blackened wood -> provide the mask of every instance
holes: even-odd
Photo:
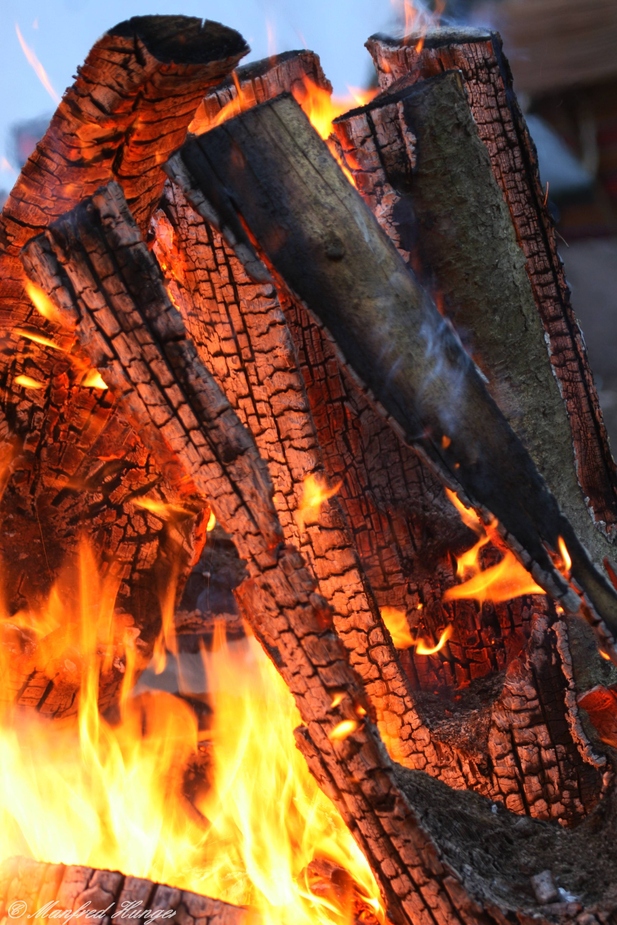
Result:
[[[34,915],[46,922],[62,917],[66,920],[72,914],[77,918],[87,917],[114,920],[123,925],[128,925],[132,917],[150,910],[153,919],[171,920],[182,925],[241,925],[246,913],[244,909],[188,891],[113,871],[99,870],[84,866],[45,863],[22,857],[12,857],[0,864],[0,918],[25,923]]]
[[[402,925],[433,923],[502,922],[507,914],[522,923],[530,916],[543,925],[548,916],[564,923],[587,907],[610,912],[615,902],[605,888],[613,860],[610,851],[585,863],[590,854],[580,826],[573,834],[500,811],[478,795],[458,793],[424,775],[395,766],[387,756],[371,718],[371,706],[360,678],[351,669],[345,647],[333,631],[333,614],[296,548],[276,542],[280,536],[269,485],[252,439],[190,349],[180,317],[168,299],[152,259],[141,241],[118,188],[111,186],[54,225],[30,245],[25,259],[30,272],[50,291],[67,319],[80,320],[76,333],[91,358],[119,392],[121,406],[144,437],[163,469],[171,456],[201,486],[247,561],[248,577],[235,591],[241,610],[294,694],[303,723],[296,738],[320,784],[336,803],[369,860],[387,899],[389,916]],[[579,891],[580,898],[557,908],[539,906],[530,879],[548,868]],[[231,444],[243,445],[242,460],[232,453],[221,464],[211,459]],[[607,813],[601,835],[611,845],[612,814]],[[112,263],[115,272],[96,280],[100,289],[91,284]],[[341,736],[341,722],[348,722],[349,735]]]
[[[378,726],[392,756],[407,767],[423,770],[456,788],[472,788],[521,813],[573,822],[591,810],[601,793],[604,757],[591,749],[581,729],[576,704],[570,696],[567,643],[556,644],[566,633],[548,601],[538,598],[482,607],[471,601],[441,602],[445,591],[455,580],[451,557],[473,541],[431,471],[372,408],[353,374],[338,359],[324,332],[299,302],[283,291],[250,279],[228,243],[208,222],[213,210],[194,187],[188,191],[204,219],[192,210],[178,186],[168,186],[155,218],[153,246],[174,301],[205,365],[210,368],[268,463],[274,486],[274,498],[286,539],[300,544],[326,598],[334,605],[334,624],[375,707]],[[272,90],[304,85],[300,69],[317,70],[313,57],[306,53],[273,61],[274,76],[260,63],[237,71],[244,109],[263,101]],[[454,632],[445,650],[435,656],[418,656],[414,648],[394,654],[389,634],[370,610],[373,593],[380,606],[395,607],[407,615],[413,634],[436,641],[448,623]],[[303,476],[323,465],[331,483],[340,490],[298,533],[297,518]],[[225,92],[217,88],[205,98],[210,124],[234,115],[232,82]],[[338,511],[339,500],[370,587],[366,585]],[[200,617],[191,606],[179,624],[188,631],[199,628]],[[198,575],[192,575],[186,590],[199,586]]]
[[[296,103],[288,96],[243,114],[187,143],[178,155],[220,217],[222,228],[231,227],[236,241],[250,242],[237,213],[279,276],[312,309],[333,336],[344,357],[380,403],[406,441],[418,448],[430,461],[440,476],[497,517],[506,538],[539,583],[570,612],[584,611],[597,632],[600,644],[613,653],[617,627],[617,594],[592,563],[525,450],[490,397],[477,370],[451,328],[418,285],[356,191],[346,179]],[[572,575],[588,600],[582,606],[553,564],[544,543],[557,554],[559,537],[563,537],[572,558]]]
[[[248,49],[235,31],[191,17],[136,17],[110,30],[96,43],[9,196],[0,219],[0,320],[5,333],[0,378],[2,389],[2,430],[8,433],[16,448],[0,509],[3,592],[10,612],[41,606],[63,563],[74,554],[79,535],[87,535],[125,582],[120,590],[128,611],[139,614],[137,622],[146,649],[152,645],[160,621],[155,571],[162,575],[180,551],[181,572],[188,568],[196,539],[193,516],[167,523],[130,503],[144,493],[190,508],[188,494],[183,502],[157,470],[135,431],[117,414],[110,393],[81,386],[87,366],[71,349],[70,339],[37,312],[25,294],[18,251],[34,234],[113,176],[121,183],[144,230],[166,180],[160,164],[182,141],[197,106],[207,88],[224,78]],[[75,679],[49,678],[27,645],[20,650],[25,675],[14,679],[20,702],[33,704],[51,715],[75,708]],[[59,343],[66,349],[57,351],[22,335],[24,331]],[[26,390],[15,381],[21,373],[41,383],[41,389]]]
[[[480,138],[464,92],[461,72],[449,72],[382,96],[371,104],[336,121],[335,130],[361,193],[399,250],[440,301],[440,309],[452,320],[466,347],[487,378],[489,391],[522,441],[600,571],[606,554],[614,555],[613,545],[594,525],[578,481],[569,419],[546,347],[545,332],[507,205],[493,174],[488,154]]]
[[[461,70],[474,119],[490,157],[493,172],[506,200],[520,245],[525,255],[527,271],[547,336],[551,362],[567,408],[575,454],[577,474],[591,514],[598,527],[612,537],[617,523],[617,480],[596,390],[586,356],[585,345],[572,308],[562,263],[557,252],[557,236],[547,205],[547,191],[540,183],[536,151],[514,92],[510,68],[498,34],[474,30],[437,29],[427,34],[421,44],[417,35],[399,41],[383,36],[373,36],[367,44],[376,66],[381,87],[386,89],[399,79],[420,80],[453,68]]]

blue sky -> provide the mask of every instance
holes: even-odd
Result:
[[[396,22],[396,4],[389,0],[206,0],[202,3],[195,0],[0,0],[0,33],[2,37],[0,68],[0,189],[9,189],[17,177],[2,159],[7,157],[7,133],[11,123],[52,113],[55,106],[22,52],[15,28],[17,22],[25,41],[33,50],[46,71],[53,86],[60,95],[72,83],[76,67],[82,63],[90,47],[107,28],[130,16],[151,13],[182,13],[220,21],[239,30],[251,46],[252,54],[247,60],[264,57],[273,50],[282,51],[305,46],[317,52],[336,91],[343,93],[347,84],[362,87],[371,71],[370,59],[363,45],[369,35],[377,31],[392,29]]]

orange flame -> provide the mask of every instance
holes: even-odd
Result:
[[[423,637],[413,637],[411,633],[405,612],[392,607],[385,607],[380,610],[382,619],[391,636],[395,648],[399,649],[416,648],[416,654],[424,656],[436,654],[443,649],[446,643],[452,636],[453,629],[450,624],[443,630],[436,644],[431,646]]]
[[[53,589],[45,608],[0,617],[0,848],[0,861],[18,854],[53,863],[88,865],[148,878],[249,907],[268,925],[352,925],[354,910],[315,890],[315,877],[306,868],[317,857],[349,872],[366,904],[384,920],[379,891],[366,860],[336,809],[318,788],[294,742],[293,730],[301,723],[290,692],[253,638],[227,646],[219,629],[213,652],[202,655],[214,717],[209,731],[199,733],[195,715],[183,700],[161,691],[134,693],[133,683],[140,660],[134,625],[114,607],[119,580],[101,577],[91,552],[83,546],[75,569]],[[40,659],[62,684],[74,679],[80,688],[77,718],[50,721],[34,711],[17,713],[11,703],[15,688],[15,646],[6,643],[21,633],[37,643]],[[120,718],[113,726],[100,715],[97,704],[100,672],[122,663],[125,672],[119,704]],[[185,767],[207,767],[202,783],[186,796]],[[339,742],[350,725],[332,730]]]
[[[44,68],[36,56],[33,50],[25,42],[18,24],[16,22],[15,28],[18,39],[23,52],[28,62],[35,72],[41,83],[57,106],[60,102],[60,97],[54,89]]]
[[[147,497],[136,497],[132,499],[132,504],[136,507],[146,510],[154,514],[162,520],[170,520],[177,515],[190,515],[192,512],[180,505],[164,502],[159,499]]]
[[[561,561],[560,565],[564,576],[569,579],[572,565],[572,561],[564,540],[561,536],[558,539],[558,545]]]
[[[217,522],[215,517],[214,512],[210,511],[209,518],[206,527],[206,532],[211,532],[215,527]]]
[[[310,474],[303,481],[303,493],[298,512],[298,523],[302,532],[307,522],[314,522],[318,519],[322,505],[329,499],[335,496],[341,488],[342,482],[340,481],[330,488],[322,475]]]
[[[82,387],[91,388],[103,391],[104,390],[108,390],[108,386],[105,382],[100,373],[95,369],[90,369],[80,383]]]
[[[358,728],[359,724],[356,720],[347,719],[340,722],[332,729],[328,736],[333,741],[341,741],[347,738]]]
[[[15,330],[15,334],[38,344],[58,350],[63,351],[63,347],[52,340],[34,331],[30,331],[26,329],[16,328]]]
[[[479,602],[490,601],[496,603],[505,602],[519,596],[529,594],[546,594],[508,548],[504,550],[498,534],[495,520],[486,526],[472,509],[465,507],[454,493],[446,489],[446,494],[459,513],[465,525],[480,535],[475,545],[457,558],[457,576],[468,579],[461,584],[451,587],[444,593],[444,600],[473,599]],[[481,571],[480,554],[482,548],[491,542],[503,552],[502,561]]]

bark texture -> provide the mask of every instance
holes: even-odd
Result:
[[[450,621],[455,633],[444,652],[432,657],[417,656],[413,649],[399,653],[398,662],[368,622],[358,626],[359,613],[351,620],[345,594],[356,610],[348,573],[337,597],[324,579],[324,566],[304,542],[303,549],[318,574],[321,589],[344,619],[335,624],[377,708],[379,727],[392,754],[405,765],[423,769],[457,787],[473,787],[502,800],[515,811],[572,819],[592,808],[600,792],[602,759],[586,746],[573,697],[566,697],[572,678],[556,648],[556,631],[564,628],[543,600],[517,600],[508,605],[479,607],[470,601],[443,606],[443,591],[454,582],[451,554],[470,545],[469,535],[432,474],[375,413],[350,370],[339,363],[329,340],[299,302],[278,290],[298,353],[326,469],[332,483],[341,482],[340,498],[363,565],[380,606],[396,606],[406,611],[415,633],[435,640]],[[277,441],[264,438],[264,423],[280,408],[275,381],[258,373],[263,360],[263,325],[254,326],[255,305],[241,295],[254,291],[230,248],[219,235],[191,213],[178,190],[166,192],[165,221],[158,219],[155,249],[171,283],[171,291],[204,360],[211,366],[241,416],[244,394],[258,395],[262,402],[247,421],[270,467],[276,487],[281,460],[271,452]],[[394,680],[399,687],[400,664],[413,689],[412,699],[392,696]],[[290,373],[288,381],[297,421],[303,398]],[[534,624],[533,641],[545,650],[530,659],[523,653]],[[287,433],[283,425],[281,439],[298,450],[297,432]],[[318,552],[334,564],[339,560],[321,543]],[[274,495],[284,526],[290,517]],[[276,328],[281,345],[285,336],[279,313]],[[286,362],[290,371],[296,360],[288,350]],[[259,387],[246,385],[247,370]],[[537,667],[551,664],[555,670],[536,672]],[[292,471],[282,484],[298,482]],[[481,679],[497,671],[489,685]],[[517,707],[513,733],[512,703]],[[189,193],[199,208],[195,189]],[[442,697],[449,699],[445,716]]]
[[[117,413],[109,392],[87,386],[89,365],[54,322],[37,313],[25,293],[18,251],[33,236],[112,177],[119,181],[143,230],[164,186],[163,162],[182,141],[204,92],[228,74],[248,48],[239,34],[218,24],[185,17],[136,17],[113,28],[94,45],[73,86],[66,93],[46,134],[25,167],[4,208],[0,221],[0,321],[6,336],[3,342],[1,431],[13,448],[4,477],[5,489],[0,508],[3,591],[9,618],[22,609],[37,609],[46,598],[63,562],[72,559],[81,536],[90,539],[121,584],[119,606],[133,615],[146,657],[160,624],[156,574],[164,583],[173,559],[179,557],[185,571],[202,527],[194,520],[201,506],[187,489],[179,493],[160,477],[138,435]],[[50,673],[37,653],[36,636],[24,638],[8,621],[3,626],[4,645],[8,648],[18,700],[54,716],[75,708],[75,678]],[[181,517],[163,519],[131,503],[144,495],[179,506],[187,512]],[[116,670],[101,686],[102,707],[109,703],[122,676]],[[18,377],[25,375],[39,387],[25,388]]]
[[[551,364],[564,400],[572,433],[577,475],[590,512],[598,527],[612,539],[616,525],[617,505],[615,470],[593,380],[586,357],[584,342],[573,311],[561,261],[558,255],[555,229],[546,205],[546,190],[540,186],[536,152],[513,89],[511,72],[498,34],[475,31],[438,29],[427,35],[421,49],[416,36],[400,41],[381,36],[373,36],[367,44],[377,69],[381,87],[386,89],[399,79],[407,81],[421,80],[451,69],[459,69],[462,74],[470,106],[480,137],[488,151],[494,175],[503,193],[526,263],[526,269],[547,338]]]
[[[360,679],[350,667],[346,650],[333,630],[333,614],[298,551],[283,541],[266,472],[253,440],[196,357],[177,312],[171,304],[117,187],[111,186],[54,225],[28,247],[27,268],[54,296],[65,318],[78,322],[77,335],[93,363],[107,375],[124,412],[139,429],[162,468],[172,456],[207,496],[247,562],[248,577],[236,591],[240,606],[294,694],[304,724],[298,732],[298,743],[321,784],[337,804],[368,857],[384,891],[390,916],[399,923],[417,923],[533,921],[590,922],[592,914],[610,915],[617,904],[609,886],[612,850],[585,852],[583,848],[614,844],[611,801],[601,817],[572,831],[513,815],[474,793],[460,794],[423,774],[398,767],[387,756],[371,718],[371,707]],[[116,274],[106,276],[92,299],[92,277],[112,260]],[[533,889],[548,869],[552,891]],[[570,892],[560,901],[559,887]]]
[[[44,923],[56,921],[63,913],[75,913],[84,906],[84,911],[73,918],[83,924],[94,917],[107,922],[111,920],[127,925],[148,910],[155,914],[169,913],[165,918],[184,925],[239,925],[245,919],[245,910],[223,902],[141,878],[126,876],[121,873],[71,865],[41,863],[26,858],[14,857],[0,864],[0,921],[13,921],[23,925],[35,916]],[[109,909],[107,916],[101,914]]]

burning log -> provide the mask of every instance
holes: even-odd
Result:
[[[308,304],[330,331],[342,353],[389,415],[402,438],[419,449],[446,482],[495,515],[507,539],[539,584],[570,613],[583,611],[597,632],[600,644],[613,654],[617,629],[617,594],[595,567],[521,444],[486,391],[478,373],[454,333],[419,289],[392,246],[325,149],[294,100],[283,98],[254,109],[191,141],[180,152],[183,165],[219,218],[221,227],[246,248],[251,248],[241,220],[285,284]],[[548,552],[559,555],[561,537],[572,560],[572,577],[585,596],[583,604],[556,567]],[[183,168],[171,167],[178,179]]]
[[[74,86],[68,90],[46,134],[25,167],[6,204],[1,218],[0,285],[4,340],[2,432],[13,445],[1,507],[3,578],[9,616],[25,609],[37,609],[48,595],[63,562],[75,555],[79,539],[85,536],[97,547],[121,586],[119,606],[133,615],[146,659],[160,624],[157,588],[171,577],[170,562],[180,560],[180,572],[187,572],[196,543],[203,542],[203,503],[186,484],[180,492],[162,479],[136,433],[120,418],[100,377],[94,376],[89,364],[75,352],[44,301],[34,293],[41,315],[26,296],[18,253],[27,240],[112,177],[121,183],[141,226],[145,229],[166,180],[160,166],[181,141],[205,91],[226,76],[248,49],[239,34],[219,25],[185,17],[138,17],[115,27],[100,39],[89,55]],[[6,625],[4,639],[28,663],[14,684],[20,701],[54,715],[75,709],[75,682],[71,677],[49,676],[40,663],[33,640],[14,639],[17,631]],[[108,705],[122,678],[120,654],[110,675],[101,686],[101,702]],[[169,506],[183,514],[168,516]]]
[[[298,546],[312,567],[322,592],[335,608],[335,628],[347,645],[354,668],[360,673],[377,712],[380,728],[394,746],[402,763],[437,760],[431,749],[425,754],[428,738],[411,698],[409,683],[384,625],[338,501],[316,477],[325,472],[324,460],[280,295],[269,282],[251,280],[237,255],[217,230],[197,215],[177,186],[169,184],[154,220],[155,237],[154,250],[169,281],[169,290],[205,366],[212,371],[241,420],[251,432],[272,476],[275,502],[286,540]],[[308,81],[324,89],[328,87],[316,58],[305,52],[271,61],[239,69],[237,79],[243,108],[249,108],[283,89],[294,91],[301,99]],[[211,126],[233,101],[233,83],[206,96],[203,107]],[[307,479],[312,479],[318,496],[314,509],[302,511]]]
[[[116,186],[100,192],[29,245],[25,257],[29,273],[54,294],[58,310],[74,324],[79,318],[78,337],[89,356],[118,392],[120,406],[142,433],[163,467],[172,454],[211,500],[215,511],[247,560],[249,577],[236,592],[244,613],[293,692],[305,725],[298,732],[298,743],[320,783],[337,804],[368,857],[385,893],[393,920],[404,924],[431,921],[461,922],[474,918],[501,923],[508,913],[523,921],[532,914],[537,922],[568,921],[579,915],[610,914],[614,907],[610,888],[611,852],[588,851],[589,837],[607,843],[614,823],[611,803],[602,819],[569,831],[512,815],[474,793],[461,794],[420,773],[399,768],[388,759],[369,714],[370,707],[359,679],[349,667],[345,648],[331,629],[332,616],[297,550],[281,544],[269,484],[253,442],[195,355]],[[144,381],[146,364],[153,371]],[[113,276],[101,272],[113,266]]]
[[[429,470],[398,439],[367,402],[353,375],[339,364],[329,341],[299,303],[280,288],[278,292],[299,356],[320,446],[331,482],[341,482],[340,498],[364,568],[381,606],[398,606],[401,619],[415,611],[415,636],[419,636],[418,618],[436,638],[443,637],[444,620],[452,620],[455,636],[440,654],[427,657],[411,648],[393,657],[390,645],[375,646],[375,631],[359,625],[342,592],[335,596],[319,557],[302,545],[319,578],[322,592],[335,603],[335,624],[369,692],[391,753],[406,766],[423,769],[456,787],[470,787],[504,801],[511,810],[573,819],[593,807],[600,793],[603,757],[593,754],[581,729],[575,701],[568,692],[573,680],[564,626],[541,600],[520,599],[479,612],[473,604],[442,605],[444,591],[452,582],[450,551],[462,548],[461,524],[451,504],[439,504],[440,490]],[[275,489],[280,458],[272,455],[272,438],[263,438],[263,420],[280,416],[280,393],[267,374],[259,376],[261,339],[249,337],[256,309],[252,298],[257,284],[247,279],[232,251],[214,229],[190,211],[179,189],[168,189],[164,206],[166,222],[157,222],[157,249],[175,300],[206,364],[212,367],[243,420],[245,400],[237,402],[234,379],[257,372],[257,383],[239,387],[240,396],[260,394],[259,427],[245,418],[272,470]],[[481,679],[496,668],[508,668],[489,695],[482,688],[480,713],[473,686],[449,698],[446,687]],[[449,710],[433,709],[422,692],[438,685]],[[229,293],[248,293],[226,313],[219,310]],[[277,490],[274,497],[287,535],[289,519]],[[293,389],[293,408],[296,421],[303,396]],[[285,336],[279,313],[274,316],[281,343]],[[401,668],[407,673],[415,693],[402,697],[408,684]],[[200,314],[216,321],[215,328],[201,323]],[[349,572],[339,587],[350,594]],[[533,651],[521,660],[526,637]],[[289,371],[296,363],[293,352],[286,353]],[[260,299],[258,331],[261,335],[263,303]],[[293,484],[294,477],[284,476],[282,486]],[[511,710],[512,697],[520,705],[515,715]],[[298,440],[294,441],[292,458],[298,458]],[[378,661],[366,660],[365,651]]]
[[[136,877],[126,877],[122,873],[60,864],[47,864],[24,858],[12,858],[0,865],[0,916],[22,923],[35,916],[47,922],[60,918],[66,920],[72,912],[74,917],[83,920],[109,918],[124,924],[139,918],[152,921],[170,919],[183,925],[240,925],[246,914],[246,910],[206,897]]]
[[[557,378],[566,408],[573,441],[577,476],[591,516],[599,532],[611,537],[616,518],[615,465],[612,458],[593,380],[586,357],[585,347],[572,307],[562,264],[557,251],[557,240],[553,222],[547,207],[547,192],[540,184],[536,153],[513,89],[511,72],[498,34],[476,30],[434,29],[423,37],[412,35],[398,41],[377,34],[366,43],[378,72],[381,87],[386,90],[399,80],[407,83],[423,80],[451,69],[460,69],[478,133],[488,152],[494,176],[504,196],[526,263],[526,269],[548,342],[552,371]],[[571,492],[570,506],[579,493]]]

